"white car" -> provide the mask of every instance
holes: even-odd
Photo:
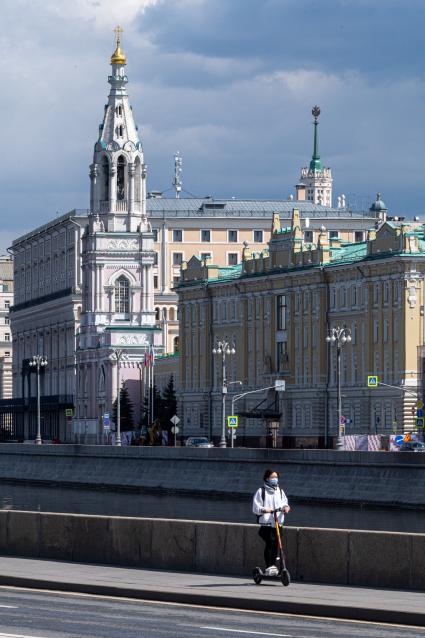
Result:
[[[186,440],[185,444],[186,446],[191,447],[211,448],[215,446],[205,437],[190,437]]]

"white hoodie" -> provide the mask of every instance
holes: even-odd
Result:
[[[273,513],[264,513],[264,509],[276,509],[288,506],[288,500],[283,490],[278,485],[276,489],[264,484],[264,503],[262,497],[263,488],[259,488],[255,494],[253,500],[253,513],[260,517],[259,522],[260,525],[270,526],[274,526],[274,517]],[[278,512],[278,519],[279,525],[283,525],[284,519],[284,512]]]

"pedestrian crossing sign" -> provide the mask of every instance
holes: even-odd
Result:
[[[238,426],[238,416],[228,416],[227,418],[227,422],[228,428],[237,428]]]
[[[424,417],[420,417],[416,418],[416,424],[417,428],[424,428],[424,421],[425,421]]]
[[[378,376],[376,375],[369,375],[367,378],[367,383],[368,387],[378,387]]]

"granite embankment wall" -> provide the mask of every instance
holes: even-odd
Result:
[[[8,511],[0,511],[0,555],[7,555],[169,570],[241,575],[250,579],[253,566],[263,564],[262,554],[263,548],[256,525],[158,519],[112,517]],[[283,536],[288,559],[288,565],[293,579],[298,581],[425,590],[425,534],[413,534],[305,528],[286,528]]]
[[[299,500],[318,502],[360,503],[425,508],[425,454],[372,452],[343,452],[324,450],[210,449],[147,447],[131,447],[113,448],[106,446],[0,444],[0,479],[52,485],[64,485],[141,490],[208,494],[250,497],[258,486],[266,467],[278,468],[282,475],[282,483],[288,495]]]

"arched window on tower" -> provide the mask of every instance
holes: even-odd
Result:
[[[104,156],[101,163],[101,200],[105,201],[109,201],[109,163],[108,158]]]
[[[125,200],[125,172],[126,162],[124,157],[122,155],[118,158],[117,167],[117,200]]]
[[[179,338],[180,337],[176,336],[173,341],[173,346],[174,354],[180,353],[179,352]]]
[[[137,157],[135,161],[135,165],[134,186],[134,198],[136,202],[140,202],[141,200],[141,162],[139,157]]]
[[[130,304],[130,287],[129,280],[122,274],[115,282],[115,313],[122,314],[129,314]]]

